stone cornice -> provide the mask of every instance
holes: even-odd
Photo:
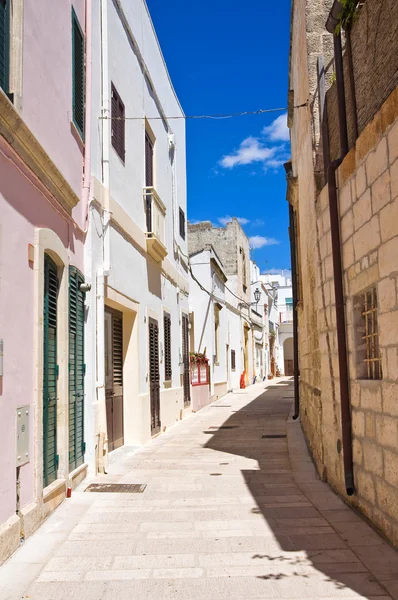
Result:
[[[72,210],[79,202],[79,198],[75,193],[69,184],[32,133],[27,126],[6,95],[0,89],[0,134],[14,150],[28,167],[39,179],[65,210],[70,214]]]

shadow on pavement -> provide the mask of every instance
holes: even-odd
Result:
[[[215,431],[205,447],[210,449],[256,460],[259,468],[241,471],[257,507],[248,507],[248,514],[261,514],[265,520],[256,536],[242,541],[242,552],[253,550],[252,565],[264,564],[264,573],[257,575],[260,579],[278,581],[278,589],[283,597],[300,597],[316,596],[319,588],[319,597],[353,597],[353,591],[366,598],[376,597],[391,598],[370,570],[376,571],[380,580],[378,567],[382,554],[386,559],[385,578],[397,579],[396,570],[398,554],[317,477],[313,464],[308,454],[299,423],[288,420],[293,400],[292,379],[269,385],[262,394],[239,410],[223,423],[222,428]],[[264,552],[258,551],[263,546]]]

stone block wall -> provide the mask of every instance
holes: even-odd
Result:
[[[346,157],[338,172],[340,223],[346,309],[346,326],[350,371],[354,466],[356,494],[348,500],[356,506],[398,546],[398,91],[397,87],[361,134],[355,146]],[[334,291],[327,185],[317,199],[317,223],[320,253],[320,280],[317,292],[318,316],[322,375],[320,416],[309,416],[304,429],[317,431],[321,419],[322,434],[322,450],[314,453],[320,471],[332,486],[344,495],[343,461],[340,449],[341,434]],[[382,365],[382,380],[363,380],[363,363],[361,358],[358,325],[361,310],[356,301],[361,294],[374,287],[377,293],[377,317]],[[304,397],[304,412],[312,405],[312,398]]]
[[[249,240],[237,220],[235,218],[224,227],[214,227],[210,221],[207,221],[196,224],[188,224],[188,241],[189,255],[202,249],[207,245],[212,245],[220,259],[222,263],[226,273],[229,277],[235,276],[237,288],[235,291],[237,295],[247,302],[250,302],[250,253]],[[245,262],[246,282],[246,293],[243,289],[243,262]],[[243,254],[239,251],[243,248]]]

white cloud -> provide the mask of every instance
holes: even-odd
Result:
[[[276,240],[277,239],[264,237],[262,236],[257,235],[255,236],[249,237],[249,243],[251,248],[254,249],[258,249],[268,245],[275,245],[280,243]]]
[[[261,272],[262,275],[282,275],[288,278],[292,277],[291,276],[291,271],[290,269],[286,269],[270,268],[272,269],[267,269]]]
[[[228,223],[231,222],[234,217],[232,217],[228,215],[224,216],[226,217],[221,217],[217,219],[219,223],[223,226],[224,226]],[[241,217],[235,217],[237,220],[241,225],[245,225],[249,223],[249,219]]]
[[[266,163],[267,160],[272,158],[277,151],[277,148],[271,147],[267,147],[257,138],[251,136],[242,141],[242,142],[236,151],[229,155],[225,155],[220,161],[220,165],[225,168],[232,168],[238,165],[245,165],[257,162],[261,162]]]
[[[270,125],[263,128],[262,133],[264,135],[271,141],[290,141],[289,130],[287,124],[287,113],[284,113],[275,119]]]

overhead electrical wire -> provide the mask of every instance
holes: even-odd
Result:
[[[274,107],[276,108],[260,109],[252,111],[245,111],[233,113],[226,113],[195,115],[160,116],[148,117],[149,116],[131,117],[121,117],[103,116],[97,117],[101,120],[121,120],[125,121],[132,120],[159,120],[190,119],[226,119],[236,117],[252,115],[258,115],[275,112],[280,112],[288,110],[288,107]],[[295,109],[305,107],[308,105],[308,100],[304,103],[292,107]]]

